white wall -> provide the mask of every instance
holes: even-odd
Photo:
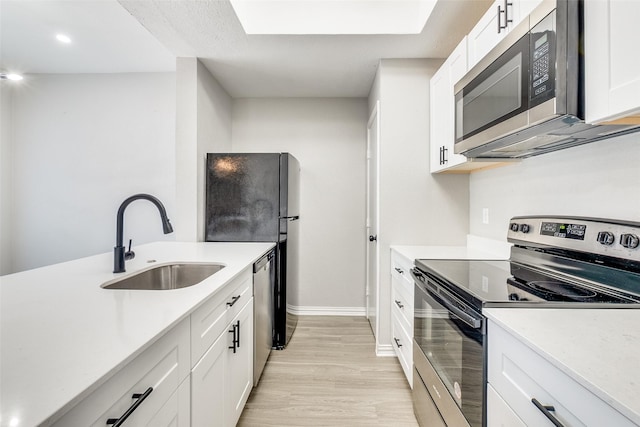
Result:
[[[468,177],[464,175],[431,175],[429,171],[429,80],[443,61],[410,59],[406,60],[381,60],[368,105],[373,106],[377,96],[380,101],[380,170],[378,247],[379,251],[379,304],[377,340],[379,352],[391,351],[391,330],[390,245],[465,245],[468,228],[469,196]]]
[[[176,114],[176,179],[177,197],[176,239],[183,241],[202,241],[204,237],[205,175],[205,161],[207,152],[220,152],[231,151],[231,97],[197,58],[178,58],[176,70],[177,77]]]
[[[289,152],[299,160],[301,168],[300,276],[301,288],[297,304],[300,309],[355,308],[363,313],[364,301],[364,278],[365,172],[367,107],[365,99],[237,99],[233,101],[233,152]]]
[[[599,217],[640,221],[640,133],[637,133],[555,152],[527,159],[517,164],[471,174],[470,182],[470,228],[471,234],[497,239],[505,241],[509,219],[515,215],[548,214]],[[489,208],[489,224],[482,224],[482,208]]]
[[[171,219],[174,212],[175,189],[174,119],[175,109],[175,73],[124,73],[123,74],[27,75],[20,88],[13,93],[12,139],[6,142],[3,134],[2,145],[11,144],[13,173],[13,219],[11,229],[13,233],[13,264],[9,271],[14,272],[112,250],[115,243],[115,225],[118,206],[127,196],[142,192],[153,194],[163,201]],[[163,236],[157,209],[148,202],[138,201],[128,207],[125,222],[125,239],[133,238],[134,245],[154,240],[173,239],[173,235]],[[8,196],[3,192],[3,204]]]
[[[12,271],[12,260],[13,260],[11,224],[12,220],[12,168],[11,139],[12,133],[11,129],[12,115],[12,91],[8,81],[2,81],[0,84],[0,275],[7,274]]]

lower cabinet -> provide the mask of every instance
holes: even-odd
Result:
[[[407,258],[393,248],[391,251],[391,280],[392,288],[391,293],[392,299],[391,303],[392,321],[392,345],[404,372],[410,386],[413,387],[413,307],[414,302],[413,291],[413,281],[410,275],[410,271],[413,266],[413,261]]]
[[[55,422],[53,427],[107,427],[121,424],[125,427],[234,427],[239,419],[253,386],[253,355],[254,351],[253,292],[251,268],[247,268],[193,313],[168,332]]]
[[[547,426],[555,422],[564,426],[581,426],[585,425],[602,426],[631,427],[635,424],[593,393],[503,328],[491,321],[488,325],[488,369],[487,406],[488,426]]]
[[[128,364],[105,383],[68,412],[53,425],[57,427],[89,426],[102,427],[116,424],[126,418],[125,427],[150,426],[158,427],[167,426],[186,427],[190,425],[189,410],[189,373],[190,369],[189,328],[189,319],[186,319]]]
[[[253,382],[253,297],[232,320],[227,327],[192,370],[191,417],[193,426],[201,427],[212,426],[235,426],[251,391]]]

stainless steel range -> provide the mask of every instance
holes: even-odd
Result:
[[[510,260],[501,261],[443,260],[417,260],[412,273],[415,283],[414,340],[414,410],[420,425],[432,427],[443,426],[486,426],[486,320],[482,313],[485,307],[531,308],[536,307],[573,308],[640,308],[640,223],[593,218],[546,216],[514,217],[510,222],[507,238],[513,245]]]

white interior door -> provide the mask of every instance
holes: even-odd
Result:
[[[380,131],[379,120],[380,110],[379,101],[377,101],[368,122],[367,139],[367,184],[366,233],[366,313],[375,337],[378,331],[377,325],[378,287],[378,246],[377,242],[378,224],[378,188],[379,164],[378,159],[379,137]]]

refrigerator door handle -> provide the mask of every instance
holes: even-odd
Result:
[[[295,215],[297,216],[291,216],[283,217],[283,218],[288,220],[291,221],[295,221],[300,219],[299,215]]]

